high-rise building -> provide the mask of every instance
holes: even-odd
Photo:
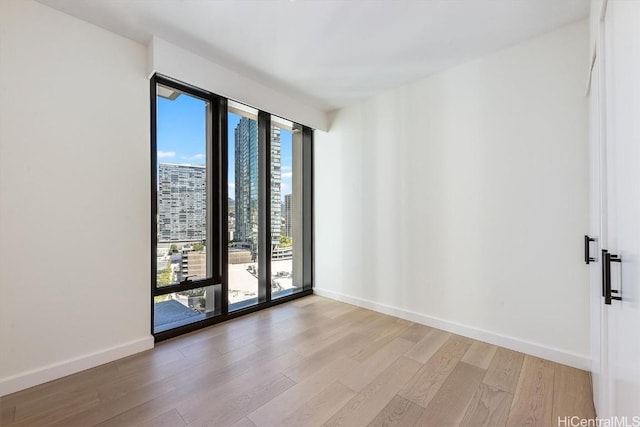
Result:
[[[259,167],[258,162],[258,130],[257,121],[244,117],[242,117],[235,129],[235,145],[234,149],[235,159],[235,230],[234,237],[236,241],[249,243],[253,248],[258,242]],[[271,224],[272,244],[277,244],[280,238],[281,226],[281,184],[280,129],[271,127],[271,164],[270,168],[271,186]]]
[[[280,242],[280,238],[282,225],[281,196],[281,183],[282,179],[281,170],[281,138],[280,129],[272,126],[271,129],[271,166],[270,170],[271,182],[271,229],[272,245],[277,246]]]
[[[292,194],[285,195],[284,210],[284,235],[291,238],[293,234],[292,231]]]
[[[160,163],[158,177],[158,210],[159,242],[184,241],[206,241],[207,223],[206,203],[207,199],[206,190],[206,167],[201,165],[191,165]]]
[[[239,242],[246,242],[252,244],[257,244],[258,219],[258,142],[257,121],[242,117],[234,131],[235,145],[234,149],[235,159],[235,228],[234,239]]]

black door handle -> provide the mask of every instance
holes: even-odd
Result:
[[[609,252],[605,249],[602,249],[601,254],[601,261],[602,281],[601,280],[602,288],[602,297],[605,297],[606,293],[606,288],[605,284],[607,280],[607,263],[605,262],[607,253]]]
[[[594,262],[597,260],[594,258],[590,257],[590,242],[593,242],[597,239],[593,238],[592,238],[585,234],[584,239],[584,259],[586,264],[589,264],[590,262]]]
[[[603,295],[605,299],[605,304],[610,305],[612,300],[616,300],[620,301],[623,299],[619,296],[612,296],[612,294],[620,294],[619,290],[611,290],[611,263],[614,262],[621,263],[621,259],[618,255],[612,254],[605,250],[603,250],[603,268]]]

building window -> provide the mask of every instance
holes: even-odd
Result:
[[[152,294],[153,300],[152,331],[158,340],[224,320],[312,292],[312,225],[311,182],[312,130],[308,128],[245,105],[160,76],[154,76],[151,83],[152,99]]]
[[[216,159],[219,151],[213,136],[214,106],[218,100],[207,93],[158,79],[155,83],[153,146],[153,158],[154,186],[152,193],[156,208],[155,219],[153,310],[153,333],[160,333],[222,314],[220,296],[221,289],[220,268],[211,255],[216,244],[213,231],[216,227],[213,218],[218,205],[213,195],[215,184],[213,178],[218,172]]]
[[[271,162],[272,173],[271,178],[271,218],[272,226],[271,263],[271,275],[272,297],[279,298],[302,291],[304,287],[302,274],[303,270],[302,256],[303,250],[302,216],[296,213],[303,212],[302,201],[302,127],[279,117],[271,116],[271,127],[272,141]]]
[[[234,208],[228,211],[229,238],[228,245],[228,295],[229,309],[232,311],[258,304],[259,300],[258,255],[260,244],[259,204],[260,200],[259,151],[258,110],[235,102],[229,101],[228,106],[228,194],[229,206]]]

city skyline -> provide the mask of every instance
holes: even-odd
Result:
[[[173,100],[158,97],[157,114],[157,164],[164,163],[201,166],[205,165],[206,141],[206,115],[207,103],[203,100],[184,94]],[[280,129],[281,153],[281,192],[280,199],[284,203],[284,195],[292,193],[292,132],[285,129]],[[228,196],[235,200],[235,172],[234,131],[242,116],[234,113],[228,113]]]

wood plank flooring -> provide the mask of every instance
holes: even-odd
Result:
[[[556,426],[558,417],[571,416],[594,418],[590,373],[428,327],[316,296],[310,296],[159,344],[152,350],[0,398],[0,426],[213,426],[262,427],[285,426]]]

